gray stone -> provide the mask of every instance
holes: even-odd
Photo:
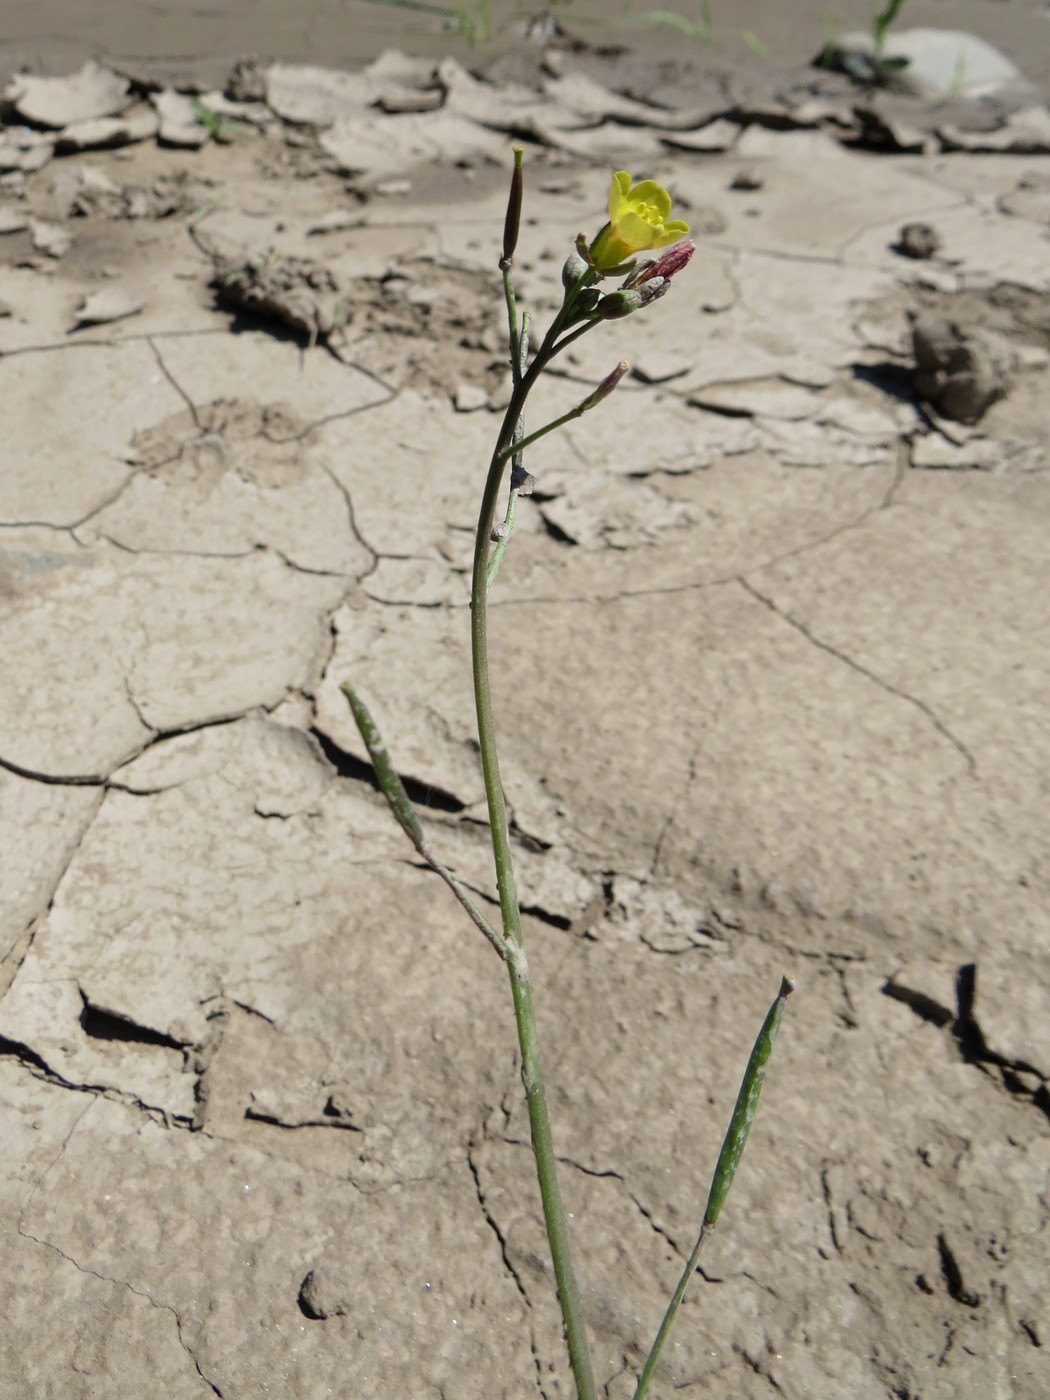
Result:
[[[1044,226],[1050,226],[1050,172],[1032,172],[1022,176],[1011,190],[999,196],[997,203],[1001,211],[1007,214],[1027,219]]]
[[[977,964],[975,1016],[991,1051],[1020,1067],[1030,1068],[1043,1082],[1050,1083],[1050,1021],[1046,1015],[1045,993],[1050,975],[1050,959],[1046,956],[1028,956],[1004,955],[994,950]]]
[[[748,381],[714,383],[691,395],[689,401],[697,406],[729,414],[749,416],[759,415],[792,420],[810,418],[817,411],[818,399],[811,389],[782,379],[771,378]]]
[[[51,897],[79,841],[97,811],[102,795],[100,788],[84,787],[63,788],[32,781],[6,771],[0,773],[0,822],[5,832],[5,859],[0,870],[0,965],[17,945]],[[0,989],[9,980],[0,970]]]
[[[457,388],[453,397],[454,405],[457,412],[462,413],[473,412],[489,406],[489,396],[487,392],[482,386],[471,384],[461,384]]]
[[[230,557],[247,554],[254,549],[273,549],[300,568],[355,577],[368,572],[373,556],[353,531],[350,506],[328,469],[324,454],[303,443],[309,429],[289,409],[267,408],[251,400],[232,399],[202,405],[194,417],[186,410],[137,433],[129,455],[137,470],[118,500],[103,508],[84,529],[82,539],[107,539],[133,551],[211,553]]]
[[[34,220],[30,222],[31,241],[35,250],[55,259],[59,259],[67,253],[73,242],[73,234],[61,226],[42,220]]]
[[[938,126],[938,132],[946,148],[982,152],[998,152],[1018,154],[1044,154],[1050,151],[1050,113],[1045,106],[1031,106],[1010,115],[999,127],[989,131],[969,131],[949,122]]]
[[[20,232],[28,228],[30,221],[28,214],[10,206],[0,207],[0,235],[5,235]]]
[[[269,552],[258,551],[240,558],[130,553],[102,546],[64,553],[59,566],[38,580],[26,578],[6,610],[0,626],[7,646],[16,633],[32,640],[21,649],[22,660],[0,700],[0,755],[24,769],[51,776],[92,777],[104,775],[142,749],[155,731],[184,728],[261,705],[275,705],[291,686],[308,683],[326,643],[320,615],[343,595],[344,580],[292,570]],[[237,595],[243,585],[255,591],[255,601],[233,626]]]
[[[669,147],[689,150],[723,152],[731,149],[743,130],[739,124],[726,118],[717,118],[696,130],[668,131],[662,133],[662,140]]]
[[[266,101],[271,109],[286,122],[327,128],[338,121],[352,120],[362,115],[375,96],[375,87],[365,75],[342,72],[314,66],[276,63],[264,70]]]
[[[123,458],[144,409],[153,420],[173,411],[182,401],[160,373],[148,346],[140,343],[96,348],[87,355],[78,347],[28,355],[6,355],[0,362],[0,382],[9,434],[4,471],[0,475],[0,519],[35,521],[57,526],[72,524],[110,499],[130,475]],[[76,428],[68,428],[53,411],[61,403],[64,413],[75,414]],[[68,329],[69,303],[65,292],[62,323]]]
[[[501,152],[505,145],[501,137],[453,111],[443,110],[437,113],[384,116],[371,113],[353,119],[337,118],[321,135],[321,145],[343,171],[382,180],[426,164],[454,164],[457,160]]]
[[[178,1134],[179,1152],[172,1158],[173,1134],[123,1104],[98,1101],[76,1126],[44,1194],[36,1193],[25,1215],[25,1232],[77,1264],[71,1275],[121,1280],[119,1294],[102,1285],[103,1300],[131,1295],[112,1319],[97,1310],[96,1354],[100,1360],[139,1340],[124,1313],[138,1309],[140,1331],[153,1342],[152,1383],[140,1358],[128,1358],[131,1382],[143,1393],[153,1383],[178,1400],[217,1394],[263,1393],[279,1374],[291,1394],[322,1394],[330,1385],[335,1350],[342,1355],[339,1384],[355,1395],[369,1394],[379,1376],[394,1394],[409,1395],[419,1386],[448,1393],[461,1376],[485,1372],[491,1400],[511,1400],[534,1365],[528,1342],[527,1309],[502,1261],[498,1240],[478,1209],[471,1172],[463,1159],[436,1168],[447,1207],[434,1212],[426,1183],[408,1181],[365,1195],[335,1173],[308,1171],[265,1144],[236,1146],[201,1135]],[[346,1309],[350,1335],[335,1343],[327,1329],[340,1323],[307,1321],[296,1303],[303,1279],[309,1271]],[[169,1387],[175,1346],[183,1362],[177,1383]],[[493,1339],[488,1307],[501,1316],[500,1338]],[[151,1221],[150,1229],[128,1229],[129,1220]],[[162,1351],[147,1324],[169,1343]],[[85,1341],[78,1353],[86,1363],[92,1352]],[[249,1330],[238,1320],[249,1314],[257,1321]],[[54,1377],[54,1363],[42,1369],[44,1379]],[[20,1309],[18,1335],[29,1320]],[[66,1393],[86,1400],[87,1388]]]

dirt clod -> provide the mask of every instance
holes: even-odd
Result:
[[[914,319],[912,330],[915,364],[914,383],[918,396],[934,405],[945,417],[968,424],[976,423],[992,404],[1003,398],[1012,387],[1015,369],[1015,357],[1009,346],[991,331],[967,330],[954,323],[933,315],[923,314]]]
[[[927,223],[916,222],[906,224],[901,228],[895,248],[903,256],[918,260],[924,260],[933,257],[941,248],[941,240],[936,230]]]
[[[219,256],[216,261],[212,285],[221,301],[266,320],[282,323],[307,336],[311,344],[326,338],[346,323],[349,303],[340,280],[324,265],[309,259],[279,256],[270,253],[253,255],[242,261]]]

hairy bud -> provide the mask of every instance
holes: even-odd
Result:
[[[618,319],[631,314],[646,303],[640,290],[622,288],[601,297],[594,309],[594,314],[603,319]]]
[[[591,409],[612,393],[629,370],[629,363],[623,359],[599,384],[593,392],[580,404],[579,408],[581,413]]]
[[[567,289],[572,288],[588,270],[588,264],[578,251],[573,250],[569,255],[562,269],[562,284]]]

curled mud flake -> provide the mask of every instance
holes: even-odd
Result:
[[[281,323],[307,336],[311,344],[327,339],[346,325],[349,313],[349,301],[341,282],[329,268],[313,260],[279,256],[274,253],[252,255],[243,261],[227,258],[212,251],[214,273],[211,283],[220,301],[266,320]]]

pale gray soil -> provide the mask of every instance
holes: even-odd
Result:
[[[847,149],[828,116],[807,127],[737,105],[720,150],[685,149],[698,132],[578,81],[602,62],[561,54],[533,92],[474,80],[458,65],[344,82],[280,68],[226,145],[88,150],[3,176],[0,233],[0,635],[6,674],[0,693],[0,1137],[0,1397],[6,1400],[474,1399],[571,1395],[534,1186],[504,969],[392,824],[338,687],[350,678],[373,707],[440,854],[487,903],[492,889],[469,693],[466,599],[471,533],[506,376],[497,275],[512,107],[532,130],[518,288],[544,324],[571,239],[600,225],[611,167],[662,178],[697,231],[698,254],[662,302],[590,336],[539,393],[531,426],[568,409],[623,356],[636,370],[602,408],[528,455],[535,478],[493,594],[494,683],[555,1127],[604,1394],[624,1400],[687,1252],[751,1039],[784,971],[797,979],[747,1157],[652,1394],[719,1400],[1037,1400],[1050,1390],[1050,1060],[1047,794],[1050,778],[1047,401],[1050,388],[1050,156],[952,150],[945,115],[909,111],[925,151]],[[907,312],[928,309],[1003,337],[1014,386],[973,429],[939,419],[912,396]],[[258,33],[189,27],[184,58],[287,45],[282,57],[319,56],[320,6],[310,44],[255,5]],[[175,40],[158,12],[152,49],[107,4],[91,45],[169,62]],[[893,250],[901,225],[918,220],[937,230],[938,255],[914,262]],[[15,39],[44,46],[45,3],[19,11]],[[257,289],[292,323],[261,319],[251,308]],[[1035,24],[1035,7],[983,5]]]
[[[118,0],[5,0],[0,47],[0,70],[27,62],[35,71],[65,72],[92,56],[165,76],[222,78],[232,61],[245,55],[350,67],[394,45],[415,53],[471,55],[467,46],[443,29],[440,19],[365,0],[213,0],[205,6],[181,0],[168,4]],[[755,57],[740,35],[747,29],[765,46],[774,65],[809,61],[829,36],[844,29],[867,28],[881,0],[712,0],[709,8],[718,55],[736,60]],[[516,42],[514,24],[547,11],[573,33],[592,43],[677,56],[705,51],[667,23],[619,23],[652,12],[673,11],[697,25],[704,11],[698,0],[671,0],[648,4],[639,0],[577,0],[549,5],[491,0],[493,38],[472,55],[483,60]],[[997,46],[1036,82],[1050,81],[1050,21],[1045,0],[906,0],[897,26],[936,26],[970,30]],[[467,11],[477,11],[475,0],[464,0]]]

